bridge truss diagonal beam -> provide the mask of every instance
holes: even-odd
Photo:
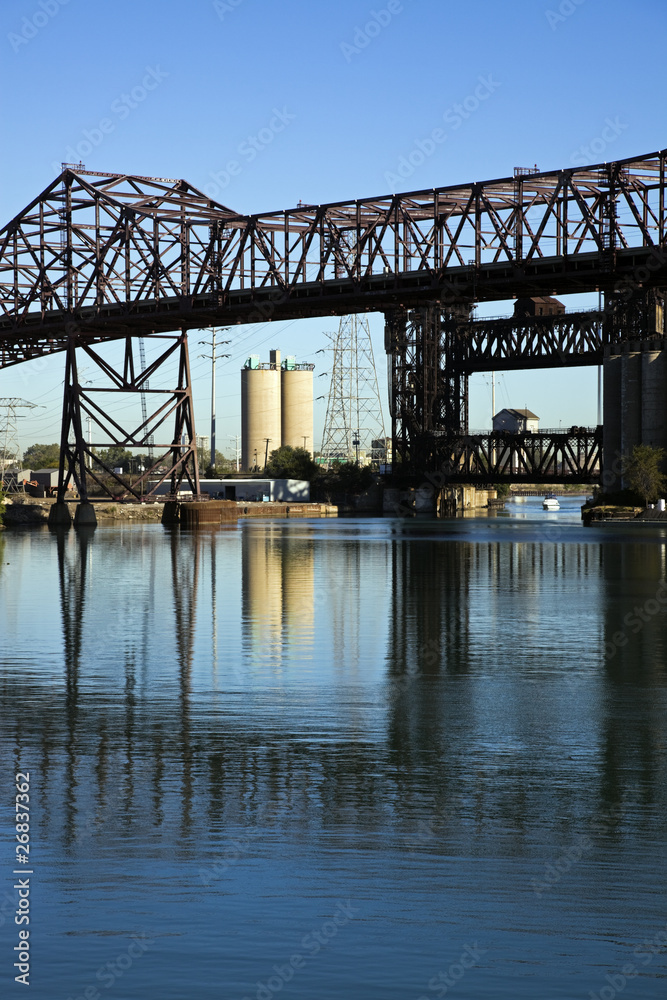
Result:
[[[86,343],[81,345],[72,337],[67,349],[59,476],[57,499],[62,503],[72,480],[82,501],[87,501],[89,485],[94,482],[104,494],[116,500],[132,497],[138,500],[152,499],[165,481],[170,481],[172,495],[176,494],[184,482],[195,497],[200,496],[200,488],[188,352],[187,335],[183,333],[171,337],[162,335],[158,338],[169,342],[160,356],[143,373],[135,364],[133,339],[126,337],[122,375]],[[138,398],[143,392],[155,401],[155,409],[137,426],[125,428],[107,412],[103,396],[110,393],[134,394]],[[108,449],[110,445],[126,449],[141,449],[152,458],[151,464],[138,474],[123,478],[112,465],[102,459],[97,449]],[[162,368],[175,354],[178,366],[176,389],[145,389],[146,380]],[[96,366],[98,374],[106,379],[107,384],[90,388],[79,380],[76,352],[80,347]],[[100,440],[87,441],[83,431],[83,420],[86,416]],[[173,434],[167,439],[165,424],[173,419]],[[102,393],[102,403],[96,401]]]
[[[148,323],[156,331],[370,310],[463,302],[613,288],[625,280],[640,286],[667,285],[665,194],[667,150],[609,163],[553,171],[520,173],[515,177],[244,216],[215,202],[183,180],[100,173],[70,167],[0,231],[0,367],[66,348],[67,324],[94,340],[141,333]]]
[[[432,468],[437,468],[447,481],[475,484],[524,483],[592,483],[600,478],[602,467],[602,427],[594,429],[573,428],[567,432],[551,432],[530,434],[450,435],[440,440],[434,447]]]

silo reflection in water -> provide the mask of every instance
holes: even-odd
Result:
[[[283,657],[297,656],[304,661],[312,657],[314,618],[314,546],[308,537],[291,538],[279,523],[260,524],[249,523],[243,526],[243,602],[244,648],[250,664],[254,661],[269,661],[275,670],[280,670]],[[302,529],[299,534],[307,533],[308,529]]]

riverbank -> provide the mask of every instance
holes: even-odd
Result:
[[[4,512],[4,522],[6,527],[47,524],[49,513],[56,500],[49,498],[34,498],[23,495],[7,497]],[[98,523],[110,523],[130,521],[145,522],[160,522],[164,504],[159,503],[147,504],[129,504],[100,501],[93,504]],[[73,501],[70,505],[72,515],[77,502]]]
[[[302,517],[337,517],[338,507],[331,505],[314,503],[248,502],[239,501],[225,505],[231,508],[224,520],[234,520],[247,517],[277,518]],[[107,501],[91,501],[98,525],[124,523],[160,523],[163,519],[165,504],[157,502],[143,504]],[[34,498],[23,495],[8,497],[4,511],[4,523],[5,527],[43,525],[48,523],[49,513],[56,500],[51,498]],[[207,508],[212,511],[216,502],[206,503],[184,503],[179,506],[206,512]],[[72,501],[67,504],[73,517],[78,501]]]
[[[587,507],[583,505],[582,510],[582,520],[585,526],[610,522],[619,522],[641,524],[660,522],[667,522],[667,511],[661,511],[656,508],[649,508],[626,506],[601,505],[594,507]]]

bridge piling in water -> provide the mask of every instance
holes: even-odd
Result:
[[[59,501],[53,504],[49,510],[48,519],[49,526],[56,527],[64,527],[69,528],[72,524],[72,518],[67,503]]]

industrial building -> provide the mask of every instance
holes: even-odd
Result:
[[[259,501],[305,503],[310,502],[310,483],[304,480],[282,479],[234,478],[232,479],[200,479],[200,487],[202,494],[208,494],[210,498],[243,501]],[[164,496],[170,493],[170,483],[165,482],[155,489],[156,496]],[[190,491],[182,490],[182,496],[186,498]]]
[[[242,467],[248,471],[259,471],[266,467],[271,452],[282,446],[301,447],[313,453],[313,364],[297,364],[293,357],[286,357],[282,364],[279,350],[271,350],[269,363],[261,363],[258,355],[249,356],[241,373],[242,421]]]

